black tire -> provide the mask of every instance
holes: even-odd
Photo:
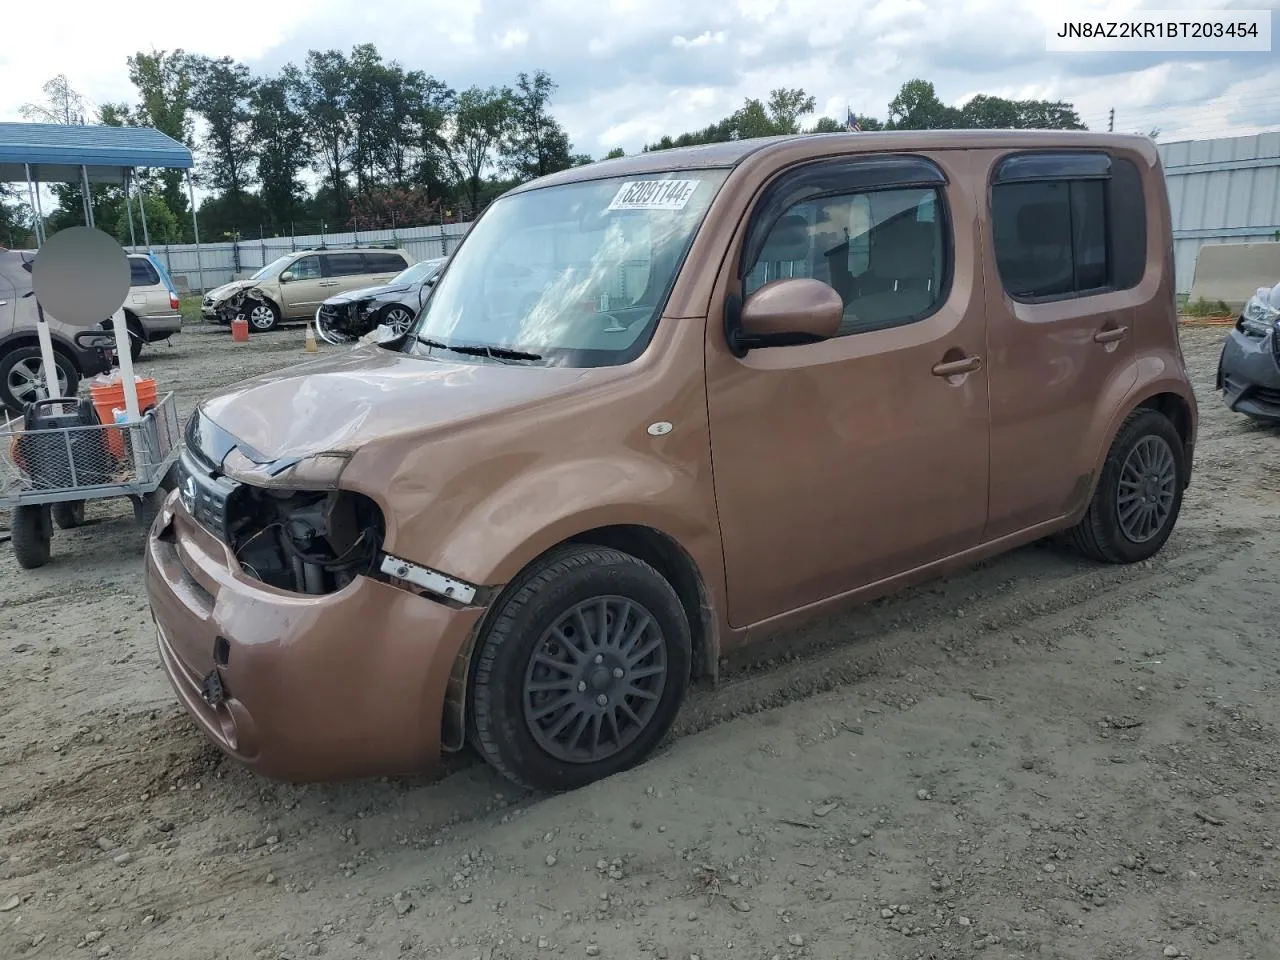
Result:
[[[52,504],[51,509],[52,519],[61,530],[69,530],[83,525],[85,518],[85,500],[65,501]]]
[[[139,321],[135,317],[130,317],[127,322],[129,338],[131,360],[136,362],[142,353],[146,340],[144,331]]]
[[[1157,554],[1171,535],[1180,513],[1187,473],[1186,452],[1177,430],[1167,417],[1155,410],[1142,407],[1130,413],[1121,426],[1106,459],[1091,503],[1080,523],[1068,532],[1074,546],[1086,556],[1096,561],[1116,564],[1140,562]],[[1120,501],[1123,478],[1128,497],[1138,497],[1126,474],[1126,464],[1140,447],[1146,450],[1167,450],[1171,457],[1168,477],[1163,483],[1152,480],[1151,497],[1168,505],[1159,509],[1159,521],[1153,520],[1154,529],[1143,539],[1137,539],[1127,530],[1121,514]],[[1154,500],[1150,510],[1157,510]]]
[[[168,469],[160,481],[158,489],[166,495],[176,489],[180,480],[178,463],[174,463]]]
[[[691,657],[690,629],[683,606],[671,585],[647,563],[620,551],[589,545],[572,545],[552,552],[518,577],[500,599],[479,639],[469,687],[471,738],[479,753],[504,776],[521,786],[550,791],[571,790],[628,769],[646,758],[668,734],[688,687]],[[644,634],[645,648],[658,643],[651,653],[628,664],[627,670],[652,673],[651,657],[665,665],[657,694],[651,687],[635,712],[623,687],[636,690],[631,675],[619,684],[598,660],[579,660],[575,666],[585,678],[590,671],[603,676],[615,701],[606,711],[613,716],[613,753],[596,759],[568,759],[556,756],[535,736],[525,710],[526,682],[532,660],[553,625],[581,604],[607,598],[649,615],[653,632]],[[597,739],[606,730],[603,708],[588,723]],[[587,716],[595,709],[567,706],[554,717]],[[625,612],[617,636],[634,629],[633,613]],[[571,679],[571,671],[564,668],[562,681],[584,690],[586,683]],[[635,725],[625,717],[618,723],[620,706],[644,722]],[[576,734],[569,746],[575,748],[586,730],[575,727]],[[584,695],[595,697],[597,679]],[[606,619],[606,631],[613,632],[613,622]]]
[[[0,403],[16,414],[21,414],[27,402],[33,399],[44,398],[45,392],[43,385],[43,365],[40,348],[35,345],[16,347],[0,357]],[[62,388],[63,396],[75,396],[78,391],[80,379],[79,371],[73,361],[55,349],[55,360],[60,373],[60,383],[65,382]],[[27,382],[26,371],[34,371],[39,378],[39,386],[25,399],[15,392],[15,384],[10,380]]]
[[[263,301],[259,303],[251,301],[242,306],[248,325],[249,333],[263,333],[275,330],[279,325],[281,318],[281,313],[278,307],[271,301]]]
[[[159,512],[163,503],[163,497],[157,490],[141,496],[131,497],[135,521],[145,530],[149,531]]]
[[[48,563],[51,553],[52,524],[49,504],[37,505],[19,505],[12,509],[11,534],[12,546],[19,566],[25,569],[36,569]]]

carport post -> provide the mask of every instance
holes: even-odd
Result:
[[[27,181],[30,205],[32,210],[35,236],[38,250],[43,245],[42,236],[42,217],[38,211],[37,191],[33,184],[30,166],[30,163],[24,165]]]
[[[129,224],[130,240],[130,244],[133,249],[137,247],[132,214],[131,196],[132,182],[132,171],[126,171],[124,176],[125,180],[124,187],[127,215]]]
[[[144,237],[144,243],[148,253],[152,252],[149,236],[148,228],[145,211],[145,195],[141,184],[139,181],[138,188],[139,207]]]
[[[193,179],[189,168],[186,175],[193,225],[193,229],[199,281],[199,289],[202,295],[205,291],[203,269],[198,228],[198,221],[194,193]]]
[[[92,228],[96,226],[93,215],[90,183],[87,174],[87,167],[82,164],[80,168],[85,214],[85,219],[86,225]]]

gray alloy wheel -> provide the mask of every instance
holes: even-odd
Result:
[[[413,314],[406,306],[395,304],[386,309],[381,322],[390,327],[398,335],[405,333],[414,318]]]
[[[1165,438],[1156,434],[1149,434],[1141,439],[1129,453],[1121,469],[1118,485],[1116,508],[1119,526],[1124,535],[1134,543],[1145,543],[1161,532],[1172,512],[1178,480],[1178,475],[1175,454]]]
[[[248,314],[247,319],[250,327],[261,332],[271,331],[277,325],[277,317],[276,313],[269,304],[259,302],[255,304]]]
[[[17,403],[23,406],[37,400],[46,399],[47,395],[42,359],[38,354],[21,358],[10,367],[6,380],[7,392]],[[68,396],[70,392],[67,372],[62,363],[56,363],[59,391],[62,396]]]

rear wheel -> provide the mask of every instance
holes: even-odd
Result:
[[[146,341],[144,332],[140,323],[136,318],[130,317],[127,322],[131,360],[137,361],[141,354]]]
[[[1150,558],[1160,551],[1172,532],[1180,512],[1186,477],[1185,449],[1174,425],[1159,411],[1143,408],[1133,411],[1123,423],[1105,461],[1093,499],[1083,519],[1070,533],[1076,548],[1094,560],[1111,563],[1132,563]]]
[[[28,570],[44,566],[50,560],[52,531],[51,512],[48,504],[34,505],[19,505],[12,509],[11,538],[15,556],[20,567]]]
[[[552,553],[520,577],[496,610],[480,641],[471,684],[471,734],[481,754],[502,773],[517,783],[543,790],[573,789],[630,768],[648,756],[670,729],[688,686],[690,666],[690,628],[681,602],[670,584],[647,563],[617,550],[576,544]]]
[[[163,496],[158,490],[147,494],[131,498],[133,506],[135,521],[145,529],[149,531],[163,503]]]
[[[0,357],[0,403],[16,413],[21,413],[26,405],[36,400],[47,398],[42,357],[38,345],[17,347]],[[58,383],[61,396],[70,397],[77,393],[79,385],[79,374],[74,365],[66,356],[55,350]]]

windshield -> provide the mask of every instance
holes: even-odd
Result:
[[[416,263],[404,270],[390,281],[388,286],[409,285],[429,277],[437,271],[443,260],[435,259]]]
[[[496,201],[466,236],[415,322],[403,350],[416,356],[439,347],[476,347],[521,354],[525,361],[583,367],[627,363],[645,349],[687,247],[728,171],[699,169],[572,183],[504,196]]]
[[[289,254],[279,258],[263,267],[258,271],[252,275],[250,279],[255,281],[270,278],[275,276],[282,272],[285,266],[292,258]]]

